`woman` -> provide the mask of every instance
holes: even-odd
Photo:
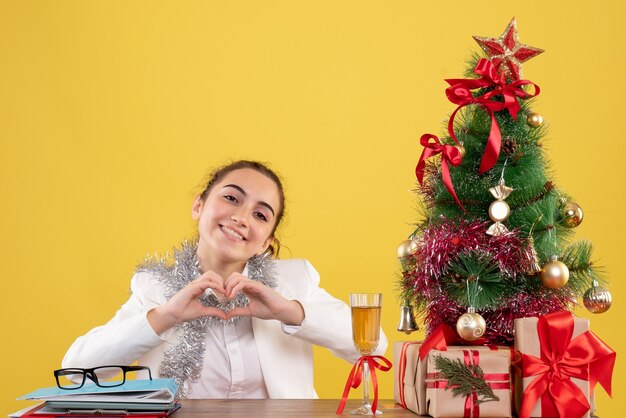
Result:
[[[178,381],[183,398],[317,398],[313,385],[312,344],[324,346],[340,357],[353,363],[359,356],[352,343],[350,312],[348,307],[319,287],[319,275],[307,260],[274,260],[270,256],[277,253],[278,241],[274,235],[284,213],[284,197],[282,185],[276,174],[263,164],[252,161],[238,161],[217,170],[192,206],[192,217],[198,221],[198,243],[185,243],[176,252],[174,265],[160,260],[150,260],[140,266],[131,281],[131,296],[110,321],[77,339],[65,355],[62,366],[86,368],[105,365],[138,363],[149,367],[162,377],[173,377]],[[381,331],[381,341],[375,354],[384,353],[388,342]]]

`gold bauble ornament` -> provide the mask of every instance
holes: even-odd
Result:
[[[558,260],[557,256],[552,256],[550,261],[543,266],[541,273],[541,280],[544,286],[551,289],[558,289],[564,287],[567,283],[569,279],[569,269],[565,264]]]
[[[415,267],[415,259],[413,255],[417,250],[417,243],[410,239],[401,242],[397,250],[397,256],[404,270],[409,270]]]
[[[458,144],[453,146],[460,151],[459,152],[461,159],[463,159],[464,158],[466,154],[466,150],[462,144]]]
[[[460,316],[456,324],[457,331],[460,337],[468,341],[473,341],[482,337],[486,330],[486,322],[482,316],[474,311],[474,309],[470,307],[467,312]]]
[[[581,207],[575,202],[568,201],[564,203],[561,209],[561,215],[563,219],[563,225],[569,228],[574,228],[581,224],[583,217],[583,211]]]
[[[590,312],[595,313],[604,313],[611,307],[612,303],[612,296],[608,289],[597,285],[597,284],[594,280],[594,285],[584,293],[583,300],[584,305]]]
[[[411,255],[416,252],[417,248],[417,244],[412,240],[408,239],[403,241],[402,241],[398,247],[397,252],[398,259],[399,258],[405,257]]]
[[[543,117],[538,113],[532,112],[534,113],[530,113],[527,117],[527,121],[528,125],[529,125],[536,128],[540,127],[543,123]]]

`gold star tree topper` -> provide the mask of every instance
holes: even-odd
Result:
[[[544,50],[526,45],[519,42],[515,18],[513,18],[508,25],[502,35],[498,38],[494,38],[473,36],[473,37],[488,56],[500,74],[504,75],[505,79],[512,81],[520,80],[522,73],[522,63],[544,52]]]

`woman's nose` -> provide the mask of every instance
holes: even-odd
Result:
[[[231,215],[230,218],[232,221],[239,225],[247,226],[247,219],[245,215],[245,214],[238,212]]]

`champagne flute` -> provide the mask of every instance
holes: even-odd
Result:
[[[352,327],[354,344],[357,350],[364,356],[371,355],[376,349],[378,345],[380,336],[380,320],[381,312],[382,294],[378,293],[369,293],[364,294],[352,293],[350,296],[350,303],[352,315]],[[361,406],[351,411],[350,414],[355,415],[373,415],[372,408],[369,399],[369,366],[367,362],[363,362],[363,369],[362,379],[363,391],[363,402]],[[375,414],[383,414],[378,409]]]

